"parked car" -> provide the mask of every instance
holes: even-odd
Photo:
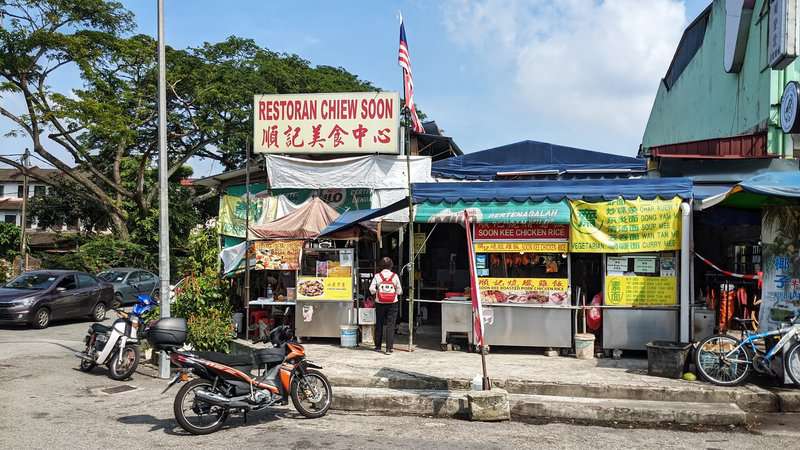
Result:
[[[158,295],[159,277],[152,273],[141,269],[131,268],[112,268],[98,274],[97,278],[112,285],[114,292],[114,307],[135,303],[139,295],[144,294],[150,295],[157,299]]]
[[[95,321],[105,320],[107,309],[115,297],[111,285],[100,281],[90,274],[74,271],[43,270],[24,273],[0,288],[0,323],[26,323],[36,328],[46,328],[52,320],[85,317]]]

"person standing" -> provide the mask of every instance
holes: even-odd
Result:
[[[403,294],[401,283],[398,275],[392,271],[393,267],[393,263],[390,257],[383,257],[379,265],[381,269],[373,278],[369,289],[371,294],[375,297],[376,307],[376,312],[375,351],[381,351],[382,341],[384,333],[384,327],[386,327],[386,354],[392,353],[393,349],[395,329],[395,324],[398,313],[398,304],[399,296]]]

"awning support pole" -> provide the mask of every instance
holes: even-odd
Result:
[[[679,316],[680,342],[689,342],[690,314],[690,280],[691,248],[690,239],[692,228],[692,209],[689,203],[681,203],[681,226],[680,273],[680,314]]]

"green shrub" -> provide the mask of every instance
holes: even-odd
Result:
[[[233,337],[233,326],[231,320],[232,308],[226,295],[227,291],[225,284],[213,270],[209,270],[199,276],[191,276],[186,280],[171,307],[171,315],[175,317],[182,317],[187,319],[188,329],[187,341],[197,350],[227,352]]]
[[[233,325],[230,319],[231,315],[212,307],[207,309],[201,314],[191,314],[187,320],[188,326],[188,340],[196,351],[213,351],[228,352],[230,343],[233,337]]]

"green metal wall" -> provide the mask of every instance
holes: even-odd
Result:
[[[645,148],[662,145],[732,136],[762,131],[768,127],[771,115],[777,114],[777,108],[773,113],[770,102],[776,93],[779,104],[783,83],[777,88],[779,81],[769,79],[774,76],[767,65],[767,46],[768,16],[767,9],[761,10],[765,0],[757,0],[752,17],[743,66],[739,73],[726,74],[723,63],[725,39],[725,2],[716,0],[713,4],[703,44],[670,90],[661,82],[644,134],[642,144]],[[779,153],[782,137],[779,129],[770,132],[769,149],[771,153]],[[795,75],[800,68],[795,62],[793,71]]]

